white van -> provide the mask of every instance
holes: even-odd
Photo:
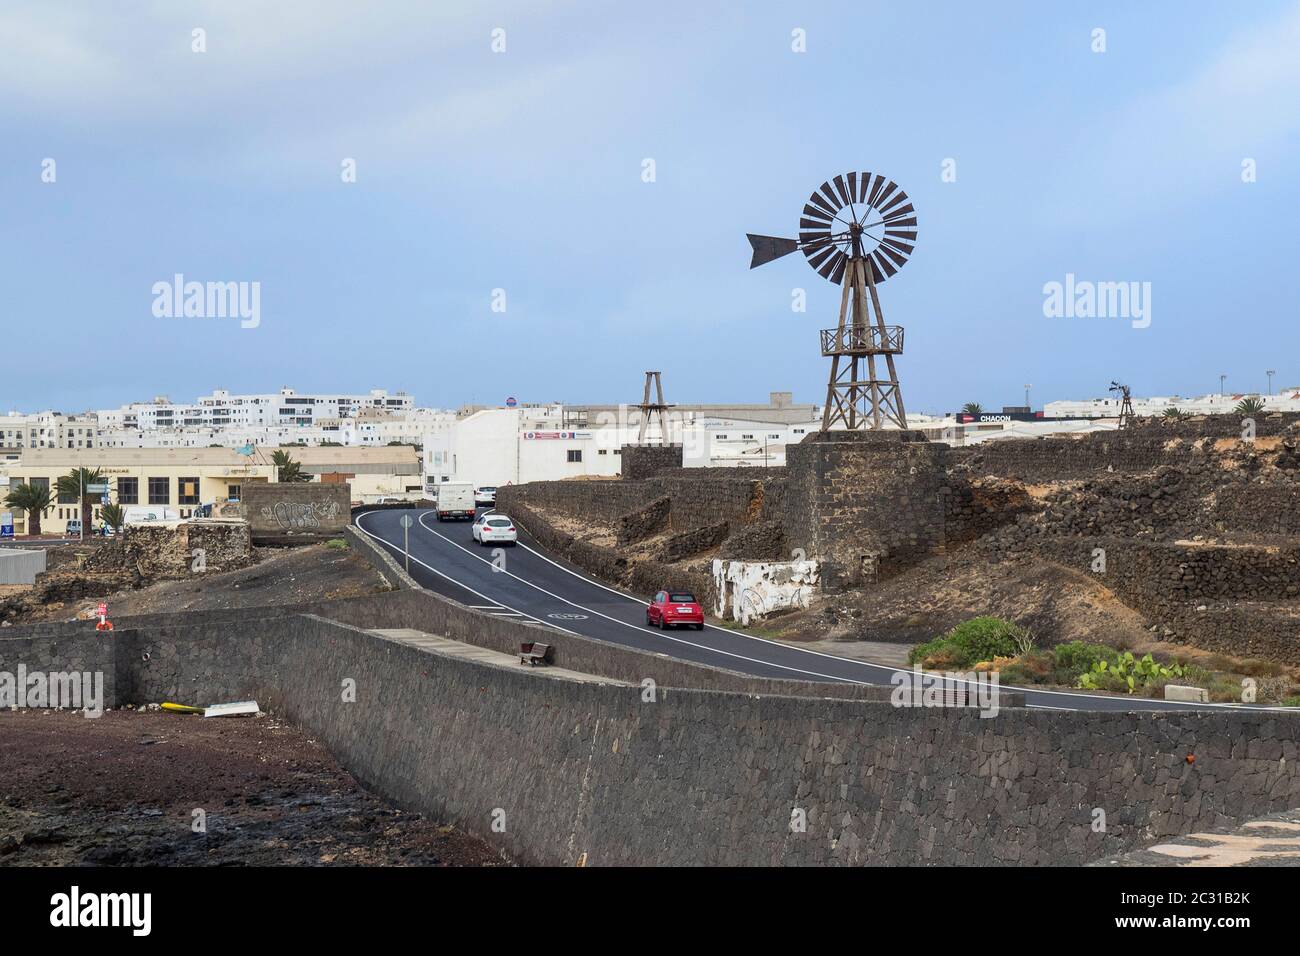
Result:
[[[475,489],[473,483],[453,482],[444,482],[437,485],[435,506],[437,521],[461,518],[473,520],[476,512]]]

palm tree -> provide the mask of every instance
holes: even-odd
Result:
[[[311,480],[311,475],[303,472],[299,463],[292,460],[288,452],[277,450],[272,455],[272,460],[277,469],[279,482],[288,483],[307,482]]]
[[[9,490],[4,502],[9,506],[24,511],[28,514],[28,534],[34,536],[41,535],[41,519],[43,511],[51,505],[51,497],[48,488],[26,484],[20,484]]]
[[[1252,416],[1262,413],[1265,409],[1264,403],[1261,399],[1254,397],[1247,397],[1238,402],[1234,409],[1237,414]]]
[[[125,523],[125,515],[124,510],[120,504],[106,504],[101,509],[101,516],[104,522],[119,533]]]
[[[1181,419],[1185,417],[1187,413],[1175,406],[1167,406],[1162,412],[1162,416],[1167,419]]]
[[[975,416],[982,414],[982,406],[976,402],[969,402],[962,406],[962,413]]]
[[[92,484],[104,482],[100,468],[90,469],[79,467],[57,479],[57,492],[60,499],[76,501],[80,501],[80,519],[83,534],[88,534],[91,527],[90,522],[94,506],[98,503],[99,495],[86,492],[86,488]]]

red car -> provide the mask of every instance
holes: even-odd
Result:
[[[699,631],[704,628],[704,614],[701,606],[690,592],[678,591],[659,591],[646,608],[646,625],[662,628],[683,625],[692,626]]]

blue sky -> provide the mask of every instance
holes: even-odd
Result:
[[[81,410],[166,394],[185,401],[218,386],[240,391],[407,389],[423,404],[636,400],[643,369],[662,368],[669,401],[763,401],[771,389],[820,403],[827,373],[816,330],[835,324],[839,293],[795,255],[750,272],[746,232],[793,236],[806,195],[829,176],[855,169],[885,173],[910,193],[920,217],[916,254],[880,291],[887,320],[908,330],[899,370],[909,410],[945,411],[970,401],[1019,404],[1028,381],[1035,401],[1091,397],[1119,376],[1139,395],[1211,392],[1224,372],[1231,390],[1300,383],[1295,225],[1300,203],[1300,3],[819,3],[443,3],[321,0],[77,3],[7,0],[0,13],[0,307],[5,315],[0,408]],[[1151,282],[1151,323],[1043,317],[1043,285],[1070,274],[1089,280]],[[261,323],[153,316],[151,287],[178,272],[193,280],[261,282]],[[791,312],[792,289],[807,289],[807,313]],[[206,30],[207,52],[191,52],[193,28]],[[357,182],[341,181],[343,159],[356,159]],[[56,160],[56,182],[41,182],[43,159]],[[1258,180],[1242,183],[1242,160],[1254,159]],[[506,312],[491,311],[493,289],[506,290]],[[792,52],[792,30],[805,30],[807,52]],[[941,181],[943,160],[956,160],[957,181]],[[505,53],[491,51],[493,29],[505,29]],[[1093,29],[1105,29],[1105,53],[1093,53]],[[655,160],[655,182],[642,181],[643,159]]]

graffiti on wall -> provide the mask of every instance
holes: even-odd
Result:
[[[336,525],[340,523],[342,510],[338,502],[292,502],[280,501],[272,505],[264,506],[260,509],[262,517],[268,522],[273,521],[283,530],[289,531],[310,530],[317,530],[325,523]]]
[[[730,618],[746,626],[778,610],[807,608],[816,590],[818,581],[818,566],[816,561],[809,560],[786,562],[755,562],[715,559],[712,565],[716,598],[715,615],[721,618]]]

